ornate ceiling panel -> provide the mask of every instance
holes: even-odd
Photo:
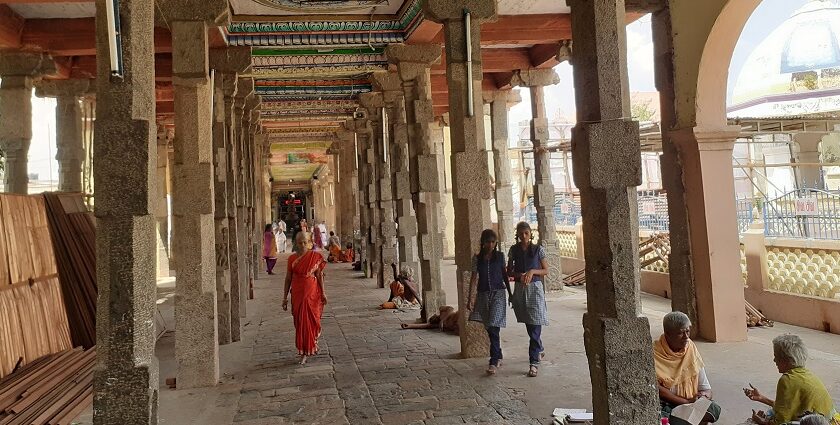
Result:
[[[396,0],[230,0],[234,13],[242,15],[280,15],[293,14],[297,15],[314,14],[396,14],[403,2]]]

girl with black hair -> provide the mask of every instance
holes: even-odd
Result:
[[[548,275],[548,267],[544,247],[533,243],[531,229],[527,222],[519,222],[516,227],[516,235],[517,243],[510,248],[508,259],[508,271],[515,281],[515,287],[511,300],[517,321],[525,324],[530,339],[529,350],[529,369],[528,376],[533,377],[537,376],[539,364],[544,355],[544,351],[541,339],[541,328],[548,325],[545,297],[545,292],[541,276]]]
[[[506,292],[512,296],[506,272],[504,255],[498,250],[496,233],[491,229],[485,229],[481,235],[481,250],[473,257],[472,266],[472,274],[468,290],[469,297],[467,307],[471,313],[468,320],[482,322],[487,330],[490,342],[490,358],[487,373],[492,376],[501,364],[502,354],[500,343],[500,328],[506,327]],[[476,291],[474,295],[473,291],[474,287]]]

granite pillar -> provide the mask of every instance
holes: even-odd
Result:
[[[408,126],[406,122],[406,107],[402,84],[398,74],[389,72],[375,72],[372,77],[375,86],[382,91],[388,106],[391,130],[391,137],[389,142],[392,197],[395,211],[395,220],[397,224],[398,255],[399,267],[409,267],[414,274],[413,278],[417,282],[421,282],[418,253],[417,228],[417,221],[412,203],[412,198],[410,176],[410,163]]]
[[[390,140],[393,134],[390,126],[387,105],[393,106],[393,93],[389,93],[390,102],[386,103],[383,91],[360,94],[360,104],[368,110],[372,125],[374,137],[371,151],[374,157],[374,173],[373,186],[370,190],[375,194],[376,203],[372,211],[377,217],[376,228],[378,252],[378,285],[383,288],[390,282],[391,269],[390,265],[397,262],[396,233],[391,178],[391,162],[389,150]]]
[[[340,226],[339,229],[340,238],[344,244],[353,242],[355,232],[358,227],[358,172],[356,167],[355,138],[355,133],[343,130],[337,133],[339,177],[338,191],[341,201],[341,207],[339,217]]]
[[[370,245],[371,237],[370,231],[372,219],[369,208],[370,188],[370,180],[372,172],[372,163],[368,161],[373,156],[369,154],[370,147],[371,131],[368,121],[367,113],[364,111],[364,118],[358,118],[346,121],[344,125],[346,129],[355,133],[357,144],[356,154],[358,163],[358,199],[360,224],[359,225],[361,241],[360,246],[360,259],[365,276],[369,278],[374,277],[375,253]]]
[[[641,184],[641,158],[638,123],[629,119],[630,108],[626,60],[625,9],[623,0],[571,0],[574,44],[574,81],[576,93],[577,124],[573,131],[572,144],[575,182],[581,193],[586,276],[587,310],[583,318],[585,346],[590,370],[595,424],[629,424],[648,425],[658,421],[659,408],[648,320],[641,313],[638,248],[638,221],[636,187]]]
[[[154,209],[154,214],[156,218],[157,232],[157,278],[169,277],[171,273],[171,267],[169,258],[170,249],[169,244],[169,219],[168,202],[170,173],[169,160],[169,153],[173,136],[169,128],[162,124],[157,125],[157,164],[155,176]]]
[[[441,190],[438,172],[438,163],[433,128],[436,124],[434,120],[430,72],[431,65],[440,61],[441,51],[439,46],[431,45],[408,45],[394,44],[386,47],[386,54],[390,62],[396,63],[401,80],[405,102],[410,164],[409,172],[412,201],[417,220],[418,246],[420,265],[420,278],[423,301],[421,316],[425,320],[437,313],[440,306],[446,305],[446,295],[442,286],[443,238],[440,225]]]
[[[96,7],[97,90],[97,119],[95,123],[94,158],[93,169],[97,199],[95,205],[98,297],[96,314],[97,352],[93,383],[93,423],[97,425],[128,424],[157,425],[159,376],[155,348],[154,317],[156,307],[154,185],[153,175],[156,167],[155,116],[154,84],[154,4],[145,0],[125,0],[120,2],[119,13],[123,26],[121,33],[124,63],[122,77],[110,77],[109,45],[106,27],[105,6],[107,0],[97,0]],[[19,96],[17,108],[27,108],[29,97]],[[0,127],[9,129],[4,121]]]
[[[0,52],[0,122],[0,146],[5,158],[5,191],[9,193],[28,194],[28,154],[32,136],[32,106],[31,102],[33,82],[45,74],[51,74],[56,71],[55,64],[49,55],[42,53],[15,51]]]
[[[210,66],[215,70],[213,126],[215,213],[216,255],[216,281],[219,329],[219,345],[241,340],[239,309],[240,293],[236,212],[236,202],[235,141],[232,122],[234,97],[237,92],[237,73],[243,72],[250,67],[251,53],[248,47],[210,49]]]
[[[83,192],[82,181],[82,167],[85,157],[85,151],[83,145],[83,125],[80,98],[92,91],[91,82],[87,79],[70,79],[68,80],[44,80],[36,83],[36,95],[40,97],[52,97],[57,99],[56,114],[56,159],[59,165],[59,192]]]
[[[510,106],[521,101],[519,94],[509,90],[484,92],[484,100],[490,104],[491,114],[491,132],[494,161],[495,189],[494,191],[498,221],[498,245],[501,251],[506,254],[511,246],[515,244],[515,237],[514,233],[515,225],[513,215],[514,207],[512,190],[511,169],[509,153],[508,115]]]
[[[217,303],[216,283],[215,196],[213,165],[213,96],[209,72],[207,25],[204,21],[175,20],[170,23],[173,36],[173,83],[175,95],[175,127],[173,185],[173,250],[177,253],[175,307],[176,334],[175,339],[175,356],[178,364],[177,379],[179,389],[217,385],[219,376]],[[191,2],[179,2],[183,7]]]
[[[461,1],[431,0],[424,5],[427,18],[444,24],[444,39],[446,47],[451,149],[451,162],[453,189],[455,256],[459,293],[461,353],[465,357],[484,357],[488,355],[488,336],[479,322],[468,322],[466,305],[468,284],[471,274],[471,259],[480,247],[480,233],[491,226],[489,201],[492,195],[485,139],[482,92],[481,34],[480,29],[481,23],[495,18],[497,4],[492,0],[467,0]],[[464,10],[471,12],[471,28],[465,27]],[[471,76],[467,61],[468,48],[473,52]],[[471,45],[466,44],[466,35],[468,30],[471,38]]]
[[[669,265],[673,308],[688,314],[693,323],[692,332],[709,341],[728,342],[747,340],[746,326],[742,325],[744,314],[744,292],[742,286],[732,282],[741,282],[740,258],[733,174],[731,165],[734,142],[740,133],[739,126],[724,126],[720,128],[686,127],[678,124],[680,113],[694,116],[696,106],[678,98],[674,86],[676,67],[670,14],[667,8],[654,13],[653,24],[656,82],[661,95],[663,154],[661,163],[664,185],[668,195],[670,237],[672,249]]]
[[[233,114],[234,148],[233,156],[235,160],[234,164],[236,185],[236,198],[237,246],[238,246],[237,257],[239,276],[239,318],[245,318],[247,313],[247,302],[252,269],[248,259],[250,250],[248,242],[249,222],[246,204],[245,159],[244,142],[246,138],[246,129],[243,125],[246,99],[253,95],[254,88],[253,79],[239,77],[237,89],[234,100]]]
[[[553,69],[519,70],[515,75],[513,84],[530,88],[531,107],[532,109],[531,136],[534,152],[534,204],[537,215],[539,239],[539,243],[544,247],[549,268],[549,274],[543,278],[546,290],[563,290],[559,239],[556,232],[556,223],[554,210],[555,202],[555,189],[551,180],[550,163],[550,154],[547,149],[549,140],[548,120],[545,107],[545,96],[544,87],[559,83],[559,78]]]

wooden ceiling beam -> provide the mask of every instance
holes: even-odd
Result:
[[[25,20],[7,5],[0,4],[0,48],[14,49],[20,47],[21,35],[23,31]]]
[[[481,51],[481,62],[483,72],[488,73],[512,71],[522,69],[528,69],[532,68],[531,61],[528,48],[483,48]],[[440,64],[431,66],[431,73],[434,75],[446,75],[446,57],[444,53]]]
[[[70,75],[73,78],[96,78],[97,71],[96,56],[79,56],[74,59]],[[170,53],[160,53],[155,55],[155,80],[161,82],[167,82],[172,80],[172,58]],[[58,60],[61,58],[55,58]]]

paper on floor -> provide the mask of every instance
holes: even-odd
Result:
[[[678,406],[671,411],[671,416],[679,418],[684,420],[692,425],[697,425],[702,421],[712,401],[704,397],[702,397],[693,403]]]

